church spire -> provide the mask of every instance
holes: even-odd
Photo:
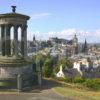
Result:
[[[34,42],[36,39],[34,34],[33,39]]]
[[[87,41],[85,37],[85,48],[87,48]]]
[[[82,49],[83,53],[86,53],[84,54],[88,53],[88,51],[87,40],[85,38],[85,42],[83,46],[83,51]]]

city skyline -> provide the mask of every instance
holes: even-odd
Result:
[[[74,34],[77,34],[79,41],[80,42],[84,42],[85,38],[86,38],[88,42],[100,42],[100,16],[99,12],[100,6],[99,7],[100,1],[96,0],[83,0],[85,1],[79,0],[40,0],[32,0],[28,1],[18,0],[3,0],[1,1],[0,2],[0,14],[4,13],[8,13],[12,11],[11,10],[10,6],[12,5],[16,5],[17,7],[17,13],[22,13],[30,16],[31,18],[28,24],[29,25],[28,32],[28,40],[32,40],[34,33],[38,39],[47,39],[50,37],[56,37],[69,39],[73,37]]]

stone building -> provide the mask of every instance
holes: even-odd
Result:
[[[62,65],[61,64],[59,72],[56,74],[56,77],[59,78],[67,78],[65,77],[73,78],[79,74],[79,73],[76,69],[70,68],[72,69],[64,69]]]
[[[68,55],[72,56],[70,55],[73,55],[78,54],[79,50],[78,43],[78,39],[76,35],[76,33],[73,38],[74,39],[72,39],[68,41],[66,47],[67,45],[67,49]]]
[[[0,87],[15,88],[22,89],[22,88],[31,86],[33,81],[33,76],[32,61],[28,58],[27,53],[27,22],[30,18],[31,17],[22,14],[16,13],[16,6],[12,6],[12,11],[11,13],[1,14],[0,15],[0,24],[1,32],[0,30],[1,38],[1,47],[0,64]],[[18,41],[18,37],[19,33],[18,30],[19,26],[21,30],[21,44],[19,48]],[[11,30],[12,26],[14,30],[13,31],[13,46],[11,43]],[[12,49],[13,47],[13,51]]]
[[[79,60],[78,60],[73,63],[73,68],[78,70],[78,71],[82,77],[87,78],[100,78],[100,62],[98,60],[94,61],[90,61],[92,60],[88,58],[84,58]]]
[[[66,47],[66,53],[68,54],[65,54],[69,56],[73,55],[78,54],[79,50],[78,43],[78,39],[76,35],[76,33],[73,38],[70,40],[62,39],[56,38],[58,37],[54,38],[50,38],[50,40],[53,45],[53,46],[58,45],[58,47],[60,43],[61,44],[61,48],[62,50],[64,46],[64,51]],[[63,45],[62,46],[62,44],[63,44]]]

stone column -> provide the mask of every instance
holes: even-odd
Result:
[[[11,54],[11,46],[10,33],[10,26],[8,25],[6,25],[5,28],[6,39],[5,44],[5,54],[8,56],[12,55]]]
[[[24,56],[26,59],[27,55],[27,25],[25,25],[24,36],[24,50],[25,48],[24,52]]]
[[[3,29],[5,29],[4,25],[1,25],[1,48],[2,56],[5,56],[5,30]]]
[[[17,58],[18,54],[18,30],[17,26],[14,26],[14,46],[13,44],[14,48],[13,46],[14,50],[14,54]]]
[[[21,52],[23,57],[26,58],[27,56],[27,25],[25,25],[22,27],[21,38]]]

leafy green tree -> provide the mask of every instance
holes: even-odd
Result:
[[[59,59],[57,63],[56,67],[55,67],[53,72],[56,73],[60,70],[60,65],[62,65],[63,69],[72,68],[73,66],[73,64],[71,60],[67,58],[63,59]]]
[[[40,66],[42,69],[43,64],[45,60],[44,54],[43,56],[41,53],[36,54],[38,55],[33,56],[33,63],[34,61],[33,66],[34,72],[38,71],[37,70],[37,66]]]
[[[43,67],[42,68],[42,75],[45,77],[51,77],[52,75],[53,69],[52,60],[49,58],[47,58],[44,63]]]
[[[40,66],[42,69],[42,75],[45,77],[51,77],[56,73],[59,71],[60,65],[64,66],[63,67],[63,69],[70,68],[72,68],[72,64],[71,60],[67,58],[63,59],[59,59],[58,57],[52,57],[50,54],[44,55],[40,53],[38,53],[33,59],[35,63],[37,69],[37,66]]]

